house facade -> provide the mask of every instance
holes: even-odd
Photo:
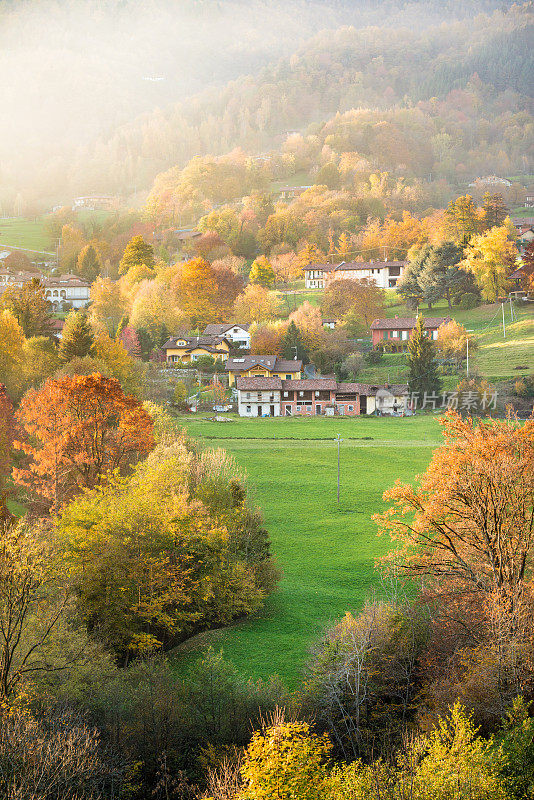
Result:
[[[234,357],[228,358],[225,368],[229,375],[229,387],[234,386],[238,377],[255,377],[289,379],[300,379],[302,370],[302,361],[282,359],[275,355],[248,355],[250,356]]]
[[[382,289],[395,288],[405,269],[407,262],[403,261],[370,261],[368,262],[340,262],[336,264],[316,264],[310,265],[304,270],[306,288],[326,288],[333,280],[358,280],[367,279],[374,282]]]
[[[237,382],[238,404],[239,416],[250,417],[279,416],[357,416],[361,414],[400,415],[409,413],[408,392],[406,385],[384,386],[374,386],[357,383],[339,382],[332,378],[324,378],[293,380],[287,380],[276,377],[238,377]]]
[[[208,324],[203,332],[203,335],[214,335],[224,337],[234,345],[244,349],[249,349],[251,337],[249,331],[250,325],[247,323],[233,323],[231,324]]]
[[[401,318],[396,315],[394,318],[382,319],[377,319],[373,321],[370,327],[372,336],[372,344],[375,348],[380,345],[387,343],[397,347],[399,349],[404,349],[412,335],[417,323],[417,317]],[[439,327],[451,321],[451,317],[442,317],[430,318],[424,318],[424,329],[433,340],[437,340]]]
[[[73,274],[65,274],[58,277],[41,279],[45,290],[45,297],[52,305],[55,310],[60,309],[63,303],[71,304],[76,309],[82,308],[86,306],[90,299],[90,284],[86,281]]]
[[[45,289],[45,297],[51,304],[54,310],[59,310],[63,304],[67,303],[78,309],[86,306],[90,299],[90,284],[77,276],[72,274],[65,274],[58,277],[45,277],[40,273],[24,271],[12,272],[5,267],[0,270],[0,293],[10,286],[19,288],[37,278]]]
[[[216,360],[227,361],[230,345],[226,338],[218,336],[207,336],[187,337],[172,337],[162,346],[168,365],[179,362],[190,363],[197,361],[201,356],[210,356]]]

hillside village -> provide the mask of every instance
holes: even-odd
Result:
[[[532,3],[507,0],[179,0],[120,0],[26,0],[0,4],[4,126],[0,132],[0,800],[527,800],[534,797],[534,152]]]

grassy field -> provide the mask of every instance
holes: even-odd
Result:
[[[223,446],[247,473],[250,494],[263,512],[276,559],[284,574],[280,586],[256,615],[228,629],[202,634],[175,651],[178,665],[209,645],[222,650],[244,675],[264,678],[278,673],[291,689],[297,685],[311,648],[329,623],[339,618],[346,610],[359,608],[380,579],[373,565],[376,558],[388,550],[389,540],[378,537],[371,516],[384,507],[382,492],[399,478],[409,481],[426,468],[433,448],[440,442],[439,426],[435,418],[419,417],[402,419],[356,418],[315,419],[277,418],[260,420],[234,418],[229,423],[218,423],[195,417],[184,417],[179,420],[189,432],[207,446]],[[342,435],[341,456],[341,504],[336,506],[337,456],[334,438],[338,432]]]
[[[42,252],[53,252],[53,245],[45,228],[45,222],[41,219],[35,219],[15,218],[17,219],[0,220],[0,250],[4,244],[26,249]]]

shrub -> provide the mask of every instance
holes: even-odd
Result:
[[[476,294],[468,292],[462,295],[459,304],[460,308],[466,310],[472,309],[476,307],[480,304],[480,298]]]

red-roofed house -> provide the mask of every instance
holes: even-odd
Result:
[[[370,327],[372,336],[372,343],[374,347],[388,343],[401,349],[405,348],[417,322],[417,317],[403,318],[396,316],[394,318],[380,319],[374,320]],[[429,317],[424,319],[424,327],[428,334],[432,339],[436,340],[438,335],[438,330],[441,325],[450,322],[452,318],[448,317],[437,317],[433,318]]]

